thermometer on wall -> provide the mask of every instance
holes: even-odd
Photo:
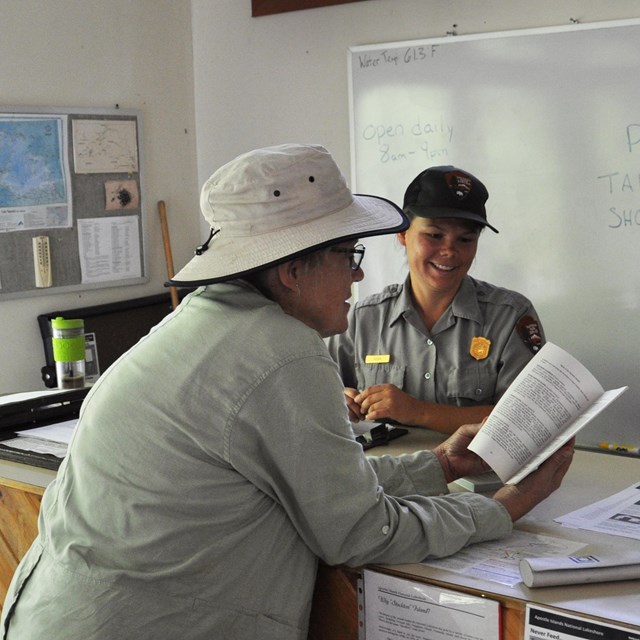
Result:
[[[51,261],[49,241],[48,236],[37,236],[32,239],[35,277],[35,281],[36,287],[41,288],[52,287]]]

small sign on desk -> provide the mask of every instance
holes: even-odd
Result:
[[[556,640],[589,640],[593,639],[606,640],[640,640],[640,629],[633,631],[628,627],[623,627],[581,617],[551,609],[544,608],[533,604],[528,604],[527,608],[524,635],[525,640],[543,638],[552,638]]]
[[[500,636],[500,602],[417,582],[399,578],[365,569],[359,586],[360,638],[368,640],[386,640],[410,638],[416,640],[450,640],[455,637],[467,640],[498,640]]]

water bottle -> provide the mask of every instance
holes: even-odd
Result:
[[[81,388],[85,386],[85,348],[84,321],[80,319],[65,319],[60,316],[51,320],[53,336],[52,341],[58,388],[63,389],[70,389]]]

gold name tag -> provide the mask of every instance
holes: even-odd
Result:
[[[368,354],[365,358],[365,364],[382,364],[390,362],[390,354]]]

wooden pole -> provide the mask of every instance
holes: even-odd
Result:
[[[168,224],[167,219],[165,202],[161,199],[158,203],[158,209],[159,213],[163,239],[165,257],[168,276],[169,279],[173,278],[175,273],[173,263]],[[178,295],[176,287],[171,286],[170,289],[172,308],[175,309],[179,303]]]

